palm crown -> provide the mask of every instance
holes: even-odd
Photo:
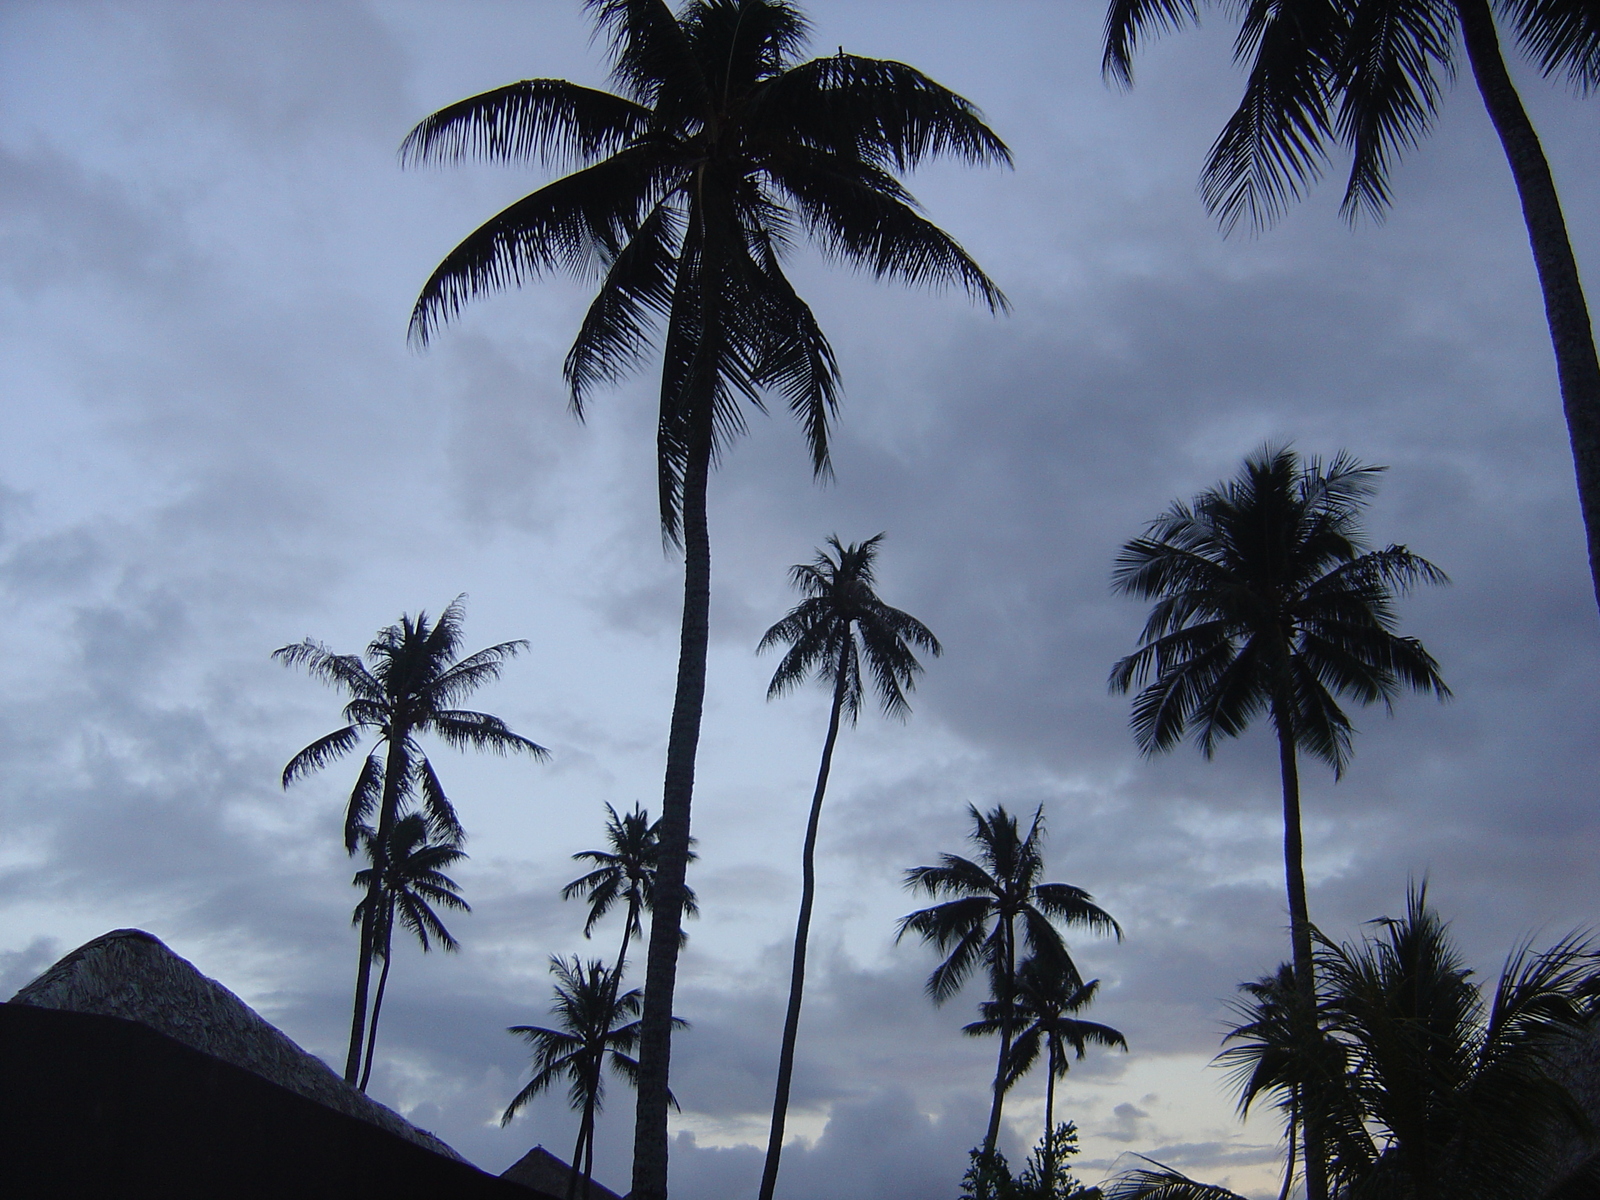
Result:
[[[590,936],[595,925],[619,902],[625,904],[625,940],[642,933],[641,913],[652,908],[659,851],[659,822],[651,823],[648,812],[637,803],[631,813],[619,815],[611,804],[605,804],[609,817],[605,829],[609,850],[592,849],[575,853],[572,859],[593,864],[594,869],[563,887],[562,899],[584,896],[590,904],[583,935]],[[684,914],[695,915],[699,910],[692,890],[685,888]]]
[[[376,751],[367,757],[348,801],[345,822],[346,849],[353,853],[359,844],[361,826],[370,818],[391,783],[393,797],[419,793],[430,821],[439,832],[460,839],[460,821],[416,736],[431,733],[454,748],[526,753],[541,759],[549,755],[544,747],[510,730],[498,716],[452,707],[483,684],[497,679],[505,662],[527,648],[526,640],[507,641],[458,659],[464,606],[459,596],[431,624],[425,611],[383,629],[367,647],[365,663],[360,656],[338,654],[312,639],[279,648],[272,656],[289,666],[298,666],[351,695],[343,713],[346,725],[308,744],[289,761],[282,773],[283,786],[348,754],[371,732],[388,751],[387,762]]]
[[[1132,721],[1138,744],[1147,754],[1167,750],[1191,730],[1208,758],[1221,738],[1236,736],[1261,712],[1269,712],[1281,736],[1341,771],[1350,752],[1352,728],[1335,697],[1388,705],[1403,687],[1449,696],[1435,661],[1415,638],[1397,636],[1393,599],[1416,584],[1447,582],[1440,569],[1398,544],[1366,553],[1358,515],[1381,468],[1363,466],[1342,452],[1325,466],[1314,459],[1302,466],[1292,450],[1267,448],[1250,457],[1236,479],[1200,494],[1191,504],[1175,503],[1140,537],[1126,544],[1117,558],[1113,587],[1122,593],[1157,601],[1143,627],[1140,649],[1115,664],[1110,685],[1120,692],[1150,680],[1134,701]]]
[[[359,923],[376,899],[375,926],[380,956],[387,958],[394,920],[413,935],[426,953],[434,940],[448,951],[458,950],[458,943],[441,921],[433,905],[469,913],[471,907],[460,895],[458,885],[443,871],[468,858],[457,842],[435,839],[426,817],[412,812],[396,821],[386,853],[378,854],[375,831],[366,825],[359,828],[360,839],[374,865],[356,872],[352,884],[368,891],[353,913],[353,923]]]
[[[697,439],[709,438],[712,452],[744,427],[740,397],[760,405],[763,392],[777,391],[803,425],[817,474],[828,471],[828,427],[836,402],[837,368],[828,340],[783,273],[782,261],[801,231],[812,236],[826,254],[886,278],[961,286],[994,309],[1005,305],[1002,294],[955,241],[925,218],[895,175],[938,153],[980,164],[1009,162],[1008,152],[969,103],[905,64],[843,54],[800,62],[809,27],[795,7],[780,0],[692,0],[677,17],[659,0],[587,0],[610,44],[615,94],[554,79],[524,80],[450,105],[420,123],[404,141],[403,158],[415,163],[473,157],[575,168],[491,218],[448,255],[425,284],[414,309],[411,334],[423,343],[470,298],[554,270],[600,279],[600,287],[564,364],[572,405],[580,415],[589,392],[633,369],[659,333],[664,353],[658,433],[661,515],[665,531],[677,537],[686,471]]]
[[[866,690],[862,661],[887,715],[903,716],[910,710],[905,697],[922,669],[912,648],[917,646],[937,658],[943,651],[937,639],[924,624],[907,613],[883,603],[875,593],[874,561],[883,533],[857,544],[843,545],[835,535],[827,540],[834,553],[819,551],[812,563],[792,566],[789,579],[806,598],[764,633],[757,650],[788,644],[769,686],[768,699],[779,697],[812,676],[837,688],[842,712],[855,722]]]
[[[596,1109],[603,1107],[603,1065],[608,1062],[630,1079],[638,1064],[628,1053],[636,1044],[642,995],[636,988],[619,994],[613,988],[610,970],[597,960],[585,965],[575,957],[571,961],[552,956],[549,967],[556,980],[551,1011],[560,1028],[527,1025],[510,1027],[508,1031],[522,1038],[533,1049],[534,1069],[532,1079],[519,1091],[502,1115],[502,1124],[508,1124],[527,1102],[562,1078],[570,1081],[569,1098],[575,1109],[591,1102]]]
[[[1030,956],[1046,964],[1063,966],[1075,978],[1077,974],[1055,921],[1121,937],[1121,927],[1082,889],[1069,884],[1040,882],[1044,828],[1042,809],[1036,812],[1027,835],[1021,835],[1017,818],[1000,806],[985,814],[969,805],[974,827],[969,837],[979,847],[978,861],[950,854],[941,855],[939,865],[914,867],[905,873],[906,887],[951,899],[901,918],[896,940],[914,932],[947,955],[926,981],[929,994],[939,1003],[951,998],[979,965],[987,966],[997,990],[996,999],[1007,1005],[1016,967],[1016,924],[1021,921],[1023,943]]]

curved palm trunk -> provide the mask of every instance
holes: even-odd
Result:
[[[790,989],[783,1033],[768,1146],[758,1200],[772,1200],[779,1168],[789,1099],[798,1026],[803,996],[809,928],[815,899],[815,849],[821,812],[840,723],[845,687],[845,651],[840,651],[829,723],[811,805],[802,856],[802,893],[794,943]]]
[[[374,997],[371,1018],[367,1033],[363,1068],[358,1089],[364,1092],[368,1084],[372,1070],[376,1035],[391,964],[393,908],[386,916],[384,936],[383,965]]]
[[[373,847],[372,878],[368,893],[368,904],[362,922],[357,981],[353,1009],[351,1035],[344,1075],[346,1083],[356,1086],[361,1065],[374,942],[376,915],[382,899],[382,883],[387,863],[387,849],[398,808],[401,788],[408,766],[403,747],[406,732],[396,720],[389,730],[384,782],[378,826]]]
[[[1541,286],[1557,368],[1586,534],[1593,586],[1600,602],[1600,371],[1592,325],[1558,194],[1540,142],[1506,69],[1488,0],[1454,0],[1472,72],[1515,179]]]
[[[709,616],[710,556],[705,497],[711,457],[711,430],[698,430],[686,464],[682,504],[685,557],[685,579],[677,685],[668,746],[659,839],[659,850],[640,1029],[638,1087],[631,1200],[667,1200],[669,1074],[672,1006],[681,931],[685,876],[690,846],[690,818],[696,757],[704,697]]]
[[[1015,940],[1012,919],[1008,917],[1004,919],[1005,962],[1003,978],[1000,982],[1006,995],[996,997],[1002,1008],[1001,1043],[993,1089],[991,1112],[983,1146],[983,1156],[986,1163],[992,1161],[999,1133],[1006,1085],[1006,1068],[1010,1053],[1013,1031],[1013,1005],[1015,970]]]
[[[1303,867],[1303,851],[1299,786],[1295,744],[1286,717],[1275,718],[1278,734],[1283,801],[1285,871],[1296,982],[1303,1000],[1302,1013],[1314,1013],[1315,991],[1311,929]],[[1316,1122],[1308,1113],[1300,1125],[1305,1144],[1305,1169],[1308,1200],[1327,1200],[1326,1162],[1322,1150],[1322,1137]]]

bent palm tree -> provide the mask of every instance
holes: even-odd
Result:
[[[503,664],[528,646],[524,639],[502,643],[458,659],[464,598],[457,597],[432,624],[424,612],[381,630],[367,648],[365,663],[358,655],[340,655],[311,639],[275,650],[272,657],[289,666],[298,666],[351,696],[343,711],[346,725],[310,743],[292,758],[282,772],[283,787],[353,751],[369,732],[377,734],[377,746],[365,759],[347,804],[344,827],[346,851],[353,854],[360,843],[360,829],[377,809],[374,849],[381,856],[387,852],[404,798],[418,794],[431,826],[442,836],[461,840],[460,821],[417,737],[430,733],[454,748],[527,753],[539,760],[549,755],[543,747],[511,731],[501,719],[488,714],[451,707],[482,685],[499,677]],[[378,890],[383,864],[375,862],[367,911],[361,924],[358,970],[345,1080],[357,1084],[380,899]]]
[[[1049,1193],[1058,1177],[1054,1113],[1055,1079],[1066,1076],[1070,1064],[1065,1050],[1070,1046],[1081,1061],[1090,1043],[1127,1050],[1125,1035],[1110,1027],[1076,1017],[1093,1002],[1098,990],[1098,979],[1083,983],[1058,960],[1028,959],[1018,968],[1013,1009],[1009,1014],[993,1001],[981,1005],[982,1019],[963,1028],[971,1036],[1003,1035],[1008,1018],[1016,1025],[1005,1086],[1008,1091],[1034,1066],[1043,1051],[1047,1068],[1044,1134],[1040,1144],[1040,1179],[1047,1193],[1041,1200],[1055,1200]]]
[[[1352,945],[1323,944],[1318,956],[1317,999],[1322,1029],[1283,1017],[1299,994],[1292,966],[1244,988],[1243,1019],[1219,1061],[1232,1067],[1242,1111],[1256,1098],[1273,1097],[1292,1122],[1296,1106],[1306,1104],[1329,1133],[1322,1168],[1336,1196],[1391,1196],[1422,1200],[1438,1197],[1525,1198],[1590,1195],[1600,1182],[1600,1157],[1571,1164],[1569,1152],[1595,1132],[1572,1096],[1556,1077],[1563,1059],[1592,1035],[1600,973],[1590,944],[1572,936],[1535,955],[1526,943],[1513,952],[1488,997],[1473,983],[1445,924],[1427,904],[1424,891],[1412,890],[1404,918],[1379,920],[1380,932]],[[1152,1163],[1152,1168],[1126,1174],[1104,1189],[1109,1200],[1226,1200],[1234,1194]]]
[[[992,309],[1004,308],[1004,296],[954,240],[922,216],[896,174],[942,153],[976,164],[1009,163],[1009,153],[970,103],[905,64],[844,54],[801,62],[808,26],[797,8],[784,0],[691,0],[675,15],[663,0],[587,0],[608,45],[619,95],[551,79],[521,81],[451,105],[419,123],[401,148],[406,162],[457,161],[469,156],[576,167],[487,221],[446,257],[424,286],[412,315],[411,334],[423,343],[469,299],[554,270],[600,278],[600,287],[563,366],[575,415],[596,386],[612,383],[636,366],[659,335],[663,356],[657,429],[658,495],[663,534],[684,549],[685,569],[679,664],[663,790],[660,869],[647,958],[633,1192],[637,1200],[666,1200],[670,1033],[695,765],[705,686],[710,578],[706,493],[710,465],[745,425],[744,399],[759,407],[768,393],[779,395],[802,424],[816,475],[829,473],[828,434],[837,399],[838,371],[827,338],[783,272],[783,258],[803,230],[828,254],[874,274],[918,284],[959,285]]]
[[[1138,746],[1147,756],[1167,750],[1191,733],[1208,759],[1221,739],[1240,735],[1259,714],[1270,717],[1278,739],[1283,809],[1285,874],[1294,965],[1304,997],[1313,994],[1312,934],[1304,878],[1297,754],[1304,750],[1342,773],[1352,747],[1353,727],[1337,701],[1342,696],[1389,707],[1402,688],[1449,696],[1435,661],[1415,638],[1397,636],[1393,599],[1418,583],[1447,583],[1439,568],[1399,545],[1367,552],[1359,518],[1382,468],[1366,467],[1341,452],[1325,467],[1315,458],[1303,465],[1292,450],[1266,447],[1248,458],[1237,478],[1200,494],[1191,504],[1175,503],[1118,554],[1112,587],[1121,593],[1157,601],[1140,635],[1141,648],[1115,664],[1109,681],[1114,692],[1143,685],[1133,704],[1132,723]],[[1309,1181],[1311,1200],[1322,1200],[1326,1186],[1313,1174]],[[1307,1146],[1308,1168],[1315,1173],[1320,1156]],[[1301,1127],[1307,1140],[1319,1136],[1312,1120]]]
[[[862,661],[887,715],[902,716],[910,711],[905,696],[922,668],[911,647],[916,645],[936,657],[942,652],[937,639],[919,620],[880,601],[874,590],[874,561],[882,533],[861,543],[843,546],[835,535],[827,540],[835,555],[820,550],[812,563],[792,566],[789,578],[806,598],[763,635],[757,651],[781,644],[789,645],[768,688],[769,700],[813,678],[832,687],[832,705],[804,840],[802,858],[802,893],[793,950],[791,984],[782,1038],[771,1124],[759,1200],[772,1200],[781,1155],[804,984],[808,936],[815,895],[815,848],[821,811],[842,715],[854,725],[867,689]]]
[[[1513,24],[1517,39],[1547,76],[1560,74],[1585,94],[1600,85],[1600,14],[1589,0],[1484,0],[1255,0],[1239,7],[1242,20],[1234,57],[1251,63],[1244,98],[1212,146],[1200,181],[1206,205],[1229,229],[1245,216],[1259,227],[1271,223],[1323,173],[1330,143],[1342,144],[1353,157],[1342,210],[1352,220],[1363,210],[1380,217],[1389,204],[1389,173],[1394,160],[1428,132],[1445,82],[1453,77],[1458,32],[1479,91],[1503,148],[1517,188],[1545,304],[1586,531],[1593,586],[1600,601],[1600,369],[1589,312],[1550,166],[1505,65],[1493,9]],[[1132,56],[1141,36],[1198,20],[1198,0],[1111,0],[1105,26],[1104,72],[1130,84]]]
[[[906,871],[905,887],[952,899],[901,918],[895,940],[914,932],[947,956],[927,980],[927,991],[938,1005],[952,997],[976,968],[984,965],[989,975],[994,1018],[1001,1042],[983,1151],[985,1162],[994,1155],[1017,1022],[1016,997],[1018,922],[1028,954],[1045,968],[1073,981],[1082,979],[1055,922],[1087,928],[1092,932],[1122,937],[1120,926],[1082,888],[1060,883],[1041,883],[1043,827],[1042,807],[1036,812],[1026,838],[1020,835],[1017,818],[998,805],[986,815],[969,805],[974,827],[968,838],[979,847],[978,862],[946,853],[937,866],[920,866]]]
[[[581,1170],[585,1198],[592,1178],[593,1140],[596,1114],[604,1107],[604,1068],[608,1064],[636,1086],[640,1064],[629,1054],[639,1041],[642,994],[637,988],[618,994],[614,973],[597,960],[587,964],[552,956],[549,967],[556,980],[553,1013],[560,1027],[514,1026],[507,1030],[525,1039],[533,1050],[533,1076],[507,1106],[500,1123],[506,1126],[523,1106],[562,1077],[570,1081],[569,1103],[581,1112],[580,1127],[573,1154],[566,1198],[573,1200]]]
[[[372,1070],[376,1034],[392,960],[392,936],[396,919],[415,936],[424,953],[431,951],[431,939],[450,952],[460,948],[434,910],[433,904],[468,913],[471,906],[460,896],[457,884],[442,872],[467,857],[454,839],[434,841],[427,821],[421,813],[410,813],[395,822],[389,847],[380,854],[374,829],[364,826],[358,831],[371,866],[356,873],[352,884],[368,892],[353,912],[352,924],[360,925],[366,922],[373,898],[373,883],[376,878],[379,907],[374,920],[374,953],[383,960],[366,1035],[365,1060],[358,1087],[364,1092]]]

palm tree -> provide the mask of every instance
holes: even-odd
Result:
[[[630,939],[642,932],[641,914],[653,908],[659,849],[659,822],[651,823],[646,809],[636,803],[634,811],[621,816],[607,803],[608,820],[605,829],[609,850],[587,850],[573,854],[573,860],[595,864],[595,869],[566,885],[561,893],[564,900],[583,895],[590,903],[583,936],[590,937],[594,926],[620,901],[626,908],[622,940],[613,974],[614,982],[622,977]],[[684,888],[683,910],[686,916],[698,915],[698,906],[692,889]],[[691,849],[690,862],[696,857]]]
[[[381,858],[390,844],[403,800],[417,794],[436,834],[461,840],[460,821],[417,737],[432,733],[454,748],[527,753],[539,760],[549,755],[545,748],[511,731],[499,717],[450,707],[499,675],[503,664],[528,647],[525,640],[508,641],[458,659],[465,597],[456,597],[432,624],[424,611],[381,630],[367,648],[365,657],[337,654],[312,638],[279,648],[272,656],[288,666],[298,666],[351,696],[343,711],[345,725],[305,746],[283,768],[283,786],[350,753],[372,732],[378,744],[366,757],[347,804],[344,827],[346,852],[354,854],[361,840],[360,830],[377,808],[374,849]],[[375,861],[368,906],[361,924],[358,970],[345,1080],[357,1084],[365,1024],[383,865]]]
[[[1325,466],[1315,458],[1303,464],[1291,449],[1265,447],[1246,459],[1239,476],[1184,503],[1176,502],[1118,554],[1112,587],[1123,594],[1157,601],[1140,635],[1141,647],[1115,664],[1109,681],[1114,692],[1140,685],[1131,720],[1139,748],[1148,755],[1166,751],[1190,733],[1208,758],[1222,738],[1238,736],[1258,714],[1269,715],[1278,738],[1284,811],[1286,876],[1296,970],[1309,991],[1312,945],[1302,864],[1297,753],[1304,750],[1342,774],[1352,747],[1353,727],[1337,702],[1340,696],[1388,706],[1403,687],[1449,696],[1434,660],[1417,640],[1395,634],[1394,598],[1418,583],[1447,583],[1441,570],[1398,544],[1367,552],[1359,517],[1383,468],[1364,466],[1342,452]]]
[[[745,425],[744,399],[759,408],[768,393],[779,395],[802,424],[816,475],[829,474],[828,433],[837,401],[838,371],[828,340],[782,270],[783,257],[804,230],[829,254],[873,274],[919,284],[958,285],[994,310],[1005,308],[1004,296],[954,240],[922,216],[896,174],[945,153],[975,164],[1008,163],[1010,154],[970,103],[905,64],[844,54],[800,62],[809,25],[789,0],[691,0],[675,15],[664,0],[586,0],[609,49],[618,94],[548,79],[522,81],[456,103],[423,120],[407,137],[401,155],[411,163],[481,158],[576,168],[492,217],[448,255],[425,284],[412,315],[411,335],[423,343],[469,299],[553,270],[600,278],[600,287],[563,366],[573,409],[581,418],[588,394],[633,369],[659,335],[662,351],[657,466],[663,536],[685,551],[679,666],[663,787],[661,865],[647,959],[633,1193],[638,1200],[665,1200],[670,1027],[707,652],[710,570],[706,493],[710,465]]]
[[[1551,169],[1503,60],[1493,7],[1514,26],[1516,39],[1547,76],[1562,75],[1583,93],[1600,85],[1600,20],[1587,0],[1453,0],[1259,0],[1238,7],[1242,20],[1234,56],[1251,64],[1244,98],[1213,144],[1200,180],[1205,203],[1227,229],[1246,216],[1257,228],[1271,223],[1321,175],[1334,141],[1348,149],[1352,159],[1342,210],[1352,221],[1363,211],[1380,218],[1388,206],[1391,165],[1426,133],[1435,116],[1444,81],[1453,80],[1458,35],[1516,184],[1543,294],[1575,467],[1594,586],[1600,600],[1600,370],[1590,317]],[[1128,84],[1136,44],[1143,35],[1199,20],[1197,0],[1111,0],[1106,21],[1103,66],[1107,74]]]
[[[592,1173],[594,1117],[604,1106],[604,1067],[608,1064],[636,1086],[640,1064],[630,1054],[639,1041],[642,994],[637,988],[618,995],[615,972],[596,959],[585,965],[576,957],[568,961],[552,955],[549,968],[556,979],[553,1013],[560,1027],[514,1026],[507,1030],[525,1039],[534,1052],[533,1076],[508,1105],[500,1122],[507,1125],[522,1107],[562,1077],[570,1081],[569,1098],[572,1108],[581,1110],[580,1126],[571,1164],[566,1200],[574,1200],[580,1169],[586,1198]],[[684,1027],[685,1023],[675,1018],[674,1025]]]
[[[359,833],[371,866],[356,873],[352,883],[367,892],[353,913],[352,924],[363,924],[373,899],[373,876],[377,877],[378,910],[373,921],[375,954],[383,960],[366,1036],[365,1061],[358,1087],[364,1092],[372,1070],[376,1033],[392,961],[392,936],[396,919],[416,937],[424,953],[431,951],[431,938],[449,952],[460,948],[434,910],[433,904],[468,913],[471,906],[460,896],[457,884],[442,871],[467,857],[455,839],[436,840],[424,815],[414,812],[401,817],[392,828],[390,845],[380,852],[375,831],[363,825]]]
[[[1070,1046],[1078,1060],[1082,1060],[1090,1043],[1127,1050],[1125,1035],[1110,1027],[1076,1017],[1096,998],[1099,981],[1082,982],[1061,960],[1028,958],[1018,967],[1013,1006],[1008,1013],[995,1001],[985,1002],[980,1008],[984,1018],[963,1028],[970,1036],[1004,1035],[1009,1023],[1015,1029],[1005,1087],[1008,1091],[1036,1064],[1043,1050],[1047,1068],[1045,1118],[1039,1175],[1047,1193],[1057,1178],[1054,1106],[1056,1079],[1067,1075],[1070,1063],[1065,1050]],[[1054,1200],[1048,1193],[1042,1200]]]
[[[781,644],[788,646],[768,688],[769,701],[813,678],[832,687],[832,705],[806,830],[802,856],[802,894],[794,941],[790,990],[782,1038],[771,1124],[759,1200],[772,1200],[782,1148],[804,984],[808,935],[815,895],[815,848],[821,811],[842,715],[855,724],[867,689],[862,670],[863,661],[886,715],[903,717],[910,711],[904,693],[914,688],[915,676],[922,670],[911,645],[938,657],[942,647],[928,628],[909,614],[884,604],[874,592],[874,561],[883,533],[846,548],[834,535],[827,540],[835,554],[820,550],[811,564],[797,564],[790,569],[791,582],[806,598],[763,635],[757,651]]]
[[[906,871],[905,886],[948,900],[900,918],[896,941],[913,932],[947,955],[927,980],[927,991],[937,1004],[950,999],[979,965],[986,967],[990,980],[992,1012],[1001,1041],[983,1150],[986,1162],[995,1152],[1017,1024],[1016,996],[1018,924],[1028,953],[1044,967],[1074,981],[1081,979],[1055,921],[1122,938],[1121,928],[1081,887],[1059,883],[1041,883],[1044,825],[1041,808],[1035,812],[1027,837],[1021,837],[1017,819],[999,805],[985,815],[969,804],[974,829],[967,837],[978,847],[978,862],[945,853],[937,866],[920,866]]]
[[[1278,738],[1283,807],[1285,872],[1295,970],[1306,998],[1313,992],[1312,935],[1303,872],[1297,752],[1306,751],[1342,774],[1352,747],[1353,727],[1337,701],[1341,696],[1389,708],[1402,687],[1449,696],[1434,659],[1416,639],[1397,636],[1393,599],[1418,583],[1448,582],[1437,567],[1398,544],[1367,552],[1359,517],[1382,468],[1364,466],[1342,452],[1324,467],[1316,458],[1304,463],[1288,448],[1265,447],[1247,458],[1238,477],[1170,508],[1118,554],[1112,585],[1120,593],[1157,601],[1141,633],[1141,648],[1114,665],[1109,682],[1115,692],[1141,685],[1131,713],[1135,738],[1146,756],[1167,750],[1191,733],[1208,759],[1221,739],[1240,735],[1257,715],[1268,714]],[[1311,1200],[1322,1200],[1326,1189],[1314,1173],[1308,1182]],[[1308,1146],[1306,1159],[1315,1173],[1320,1156]],[[1314,1122],[1307,1122],[1302,1136],[1317,1138]]]
[[[1513,952],[1489,995],[1473,983],[1445,924],[1427,904],[1425,889],[1411,890],[1404,918],[1374,921],[1380,930],[1354,944],[1321,943],[1316,982],[1322,1028],[1283,1018],[1285,1010],[1300,994],[1292,966],[1245,987],[1242,1019],[1219,1062],[1232,1067],[1242,1112],[1257,1098],[1273,1097],[1292,1122],[1295,1105],[1314,1107],[1327,1137],[1324,1173],[1338,1197],[1392,1196],[1415,1200],[1439,1198],[1532,1198],[1589,1195],[1600,1181],[1600,1158],[1572,1162],[1572,1149],[1593,1137],[1592,1125],[1557,1076],[1561,1063],[1592,1033],[1600,975],[1590,944],[1571,936],[1538,955],[1525,943]],[[1120,1178],[1105,1190],[1110,1200],[1226,1200],[1233,1194],[1154,1164]],[[1292,1151],[1283,1193],[1293,1181]]]

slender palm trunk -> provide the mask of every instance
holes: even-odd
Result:
[[[1006,1072],[1012,1041],[1014,981],[1015,977],[1015,949],[1012,917],[1003,917],[1004,958],[1003,975],[1000,989],[1006,994],[995,996],[1001,1010],[1001,1041],[993,1090],[991,1112],[983,1146],[983,1156],[986,1163],[992,1161],[1000,1129],[1003,1101],[1006,1088]]]
[[[1576,473],[1580,504],[1585,525],[1593,586],[1600,602],[1600,360],[1597,356],[1592,325],[1561,205],[1541,144],[1506,69],[1488,0],[1453,0],[1473,74],[1508,161],[1517,188],[1543,294]]]
[[[1054,1122],[1053,1115],[1058,1048],[1052,1039],[1047,1042],[1047,1067],[1045,1121],[1045,1133],[1043,1159],[1046,1183],[1046,1200],[1054,1200],[1055,1177],[1055,1148],[1053,1140]]]
[[[584,1151],[584,1168],[583,1173],[582,1200],[590,1200],[592,1188],[592,1178],[594,1151],[596,1117],[591,1117],[589,1130]]]
[[[1288,1135],[1287,1159],[1283,1181],[1278,1200],[1288,1200],[1295,1174],[1297,1139],[1299,1131],[1298,1117],[1295,1109],[1291,1107]]]
[[[592,1136],[594,1099],[595,1093],[591,1085],[585,1099],[578,1135],[569,1169],[565,1200],[575,1200],[578,1189],[578,1182],[583,1172],[584,1149]]]
[[[1296,1010],[1305,1019],[1315,1019],[1315,987],[1311,929],[1304,876],[1300,797],[1295,745],[1289,717],[1279,714],[1275,720],[1278,734],[1283,801],[1285,875],[1287,887],[1295,977],[1302,1003]],[[1317,1123],[1308,1114],[1301,1127],[1305,1145],[1307,1200],[1327,1200],[1326,1164],[1322,1149],[1322,1135]]]
[[[794,942],[790,988],[782,1040],[768,1146],[758,1200],[772,1200],[779,1168],[789,1099],[797,1034],[803,996],[809,930],[815,897],[815,849],[821,812],[840,724],[846,684],[847,646],[840,651],[840,661],[836,664],[835,683],[828,728],[818,771],[804,842],[802,858],[802,893]]]
[[[706,428],[695,430],[684,473],[682,513],[685,560],[685,579],[677,685],[669,738],[640,1035],[638,1085],[632,1189],[632,1200],[667,1200],[669,1075],[673,993],[680,942],[686,868],[690,846],[690,815],[705,685],[711,567],[706,509],[706,493],[711,454],[710,412],[706,413]]]
[[[409,766],[404,750],[405,730],[401,721],[395,720],[389,730],[384,782],[378,825],[372,853],[372,880],[369,886],[368,902],[362,922],[357,981],[353,1009],[351,1033],[344,1076],[346,1082],[356,1086],[361,1065],[372,960],[376,931],[375,924],[382,897],[383,879],[386,873],[388,847],[398,808],[401,789]]]
[[[374,996],[371,1018],[367,1033],[363,1069],[359,1085],[360,1091],[365,1092],[372,1071],[376,1034],[391,964],[393,906],[386,915],[383,942],[383,966]]]

